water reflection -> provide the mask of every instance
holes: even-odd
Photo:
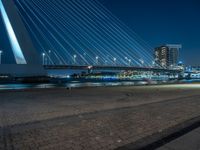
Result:
[[[99,81],[93,82],[88,82],[73,80],[75,81],[56,83],[42,83],[38,84],[32,83],[33,84],[21,83],[16,83],[4,84],[0,84],[0,90],[12,90],[23,89],[37,89],[54,88],[74,88],[89,87],[93,87],[110,86],[131,86],[136,85],[134,86],[143,85],[150,85],[166,83],[188,83],[197,82],[196,80],[178,81],[167,81],[169,82],[163,81],[123,81],[109,82],[111,81],[103,82]]]
[[[139,82],[135,83],[137,82],[85,82],[73,81],[69,83],[57,84],[50,83],[42,84],[24,84],[20,83],[16,84],[0,84],[0,90],[22,89],[35,89],[52,88],[72,88],[89,87],[93,87],[110,86],[117,86],[124,85],[128,86],[129,85],[133,85],[140,84]],[[141,86],[143,83],[144,82],[141,82]]]

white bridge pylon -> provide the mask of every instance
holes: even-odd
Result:
[[[0,67],[0,74],[8,74],[14,76],[42,76],[46,74],[45,71],[42,66],[42,63],[39,58],[39,55],[34,47],[31,39],[27,30],[26,29],[25,25],[24,25],[20,16],[18,13],[17,9],[13,0],[0,0],[0,13],[1,11],[0,18],[1,16],[4,24],[4,25],[9,41],[16,63],[14,64],[1,64]]]

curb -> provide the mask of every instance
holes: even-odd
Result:
[[[157,132],[149,136],[143,138],[137,141],[123,146],[116,149],[114,150],[154,150],[172,141],[197,128],[200,127],[200,116],[193,118],[182,123],[174,126],[172,127],[167,129],[160,133]]]

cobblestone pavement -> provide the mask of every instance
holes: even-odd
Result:
[[[199,88],[196,84],[195,88],[182,85],[176,86],[128,87],[112,88],[80,89],[68,91],[62,89],[56,90],[42,90],[11,92],[0,92],[0,149],[5,150],[69,150],[105,150],[114,149],[130,143],[133,143],[147,136],[157,133],[162,134],[164,130],[174,126],[195,117],[199,117],[200,107],[200,97]]]

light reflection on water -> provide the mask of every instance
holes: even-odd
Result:
[[[104,82],[97,82],[99,81],[93,82],[88,82],[74,81],[70,81],[72,82],[62,83],[61,84],[55,83],[38,83],[40,84],[32,83],[31,84],[25,83],[16,83],[4,84],[0,84],[0,90],[5,90],[29,89],[33,89],[58,88],[76,88],[89,87],[93,87],[110,86],[125,86],[142,85],[148,85],[164,83],[178,83],[174,81],[170,82],[166,82],[150,81],[152,82],[144,81],[126,81],[108,82],[110,81]],[[196,80],[188,80],[184,81],[179,81],[179,83],[188,83],[197,82]],[[199,84],[199,79],[198,81]]]
[[[136,85],[136,83],[137,82],[77,82],[77,81],[75,82],[66,83],[60,84],[55,84],[49,83],[45,84],[41,83],[43,84],[25,84],[21,83],[15,84],[0,84],[0,90],[4,90],[19,89],[34,89],[51,88],[75,88],[88,87],[92,87],[109,86],[114,86],[127,85],[125,86],[130,85]],[[140,84],[139,81],[137,84]],[[141,86],[143,83],[142,81]]]

